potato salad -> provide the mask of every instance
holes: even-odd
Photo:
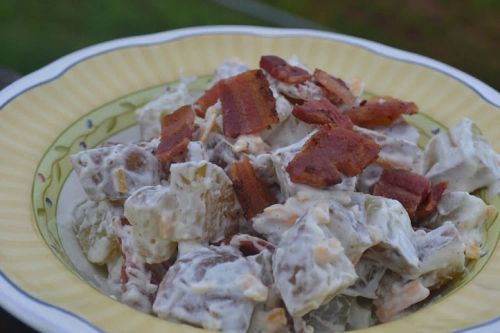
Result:
[[[484,240],[487,224],[496,214],[496,209],[471,193],[484,187],[497,194],[500,182],[500,158],[473,122],[466,118],[448,130],[436,131],[425,146],[418,145],[420,132],[407,121],[420,110],[415,103],[388,96],[368,96],[361,79],[342,80],[323,68],[310,69],[294,56],[287,60],[274,55],[263,55],[256,70],[235,59],[220,64],[202,95],[189,91],[187,79],[165,90],[160,96],[136,110],[142,141],[116,144],[108,143],[73,154],[72,163],[87,198],[74,209],[72,226],[79,244],[89,262],[103,269],[111,296],[136,309],[169,320],[212,330],[243,333],[328,332],[352,330],[390,321],[417,310],[449,282],[464,275],[467,265],[484,255]]]

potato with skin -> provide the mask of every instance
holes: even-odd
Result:
[[[177,204],[175,195],[169,187],[158,185],[156,186],[149,186],[141,188],[132,194],[125,202],[125,216],[132,226],[133,241],[139,252],[148,263],[160,263],[170,258],[174,253],[176,249],[176,244],[172,240],[163,238],[160,233],[162,222],[166,217],[166,208],[174,209]]]
[[[74,217],[73,230],[75,231],[76,237],[84,253],[89,261],[95,264],[101,265],[106,264],[113,259],[115,255],[119,253],[118,248],[118,244],[114,233],[112,220],[114,216],[122,216],[124,211],[120,208],[114,207],[105,201],[97,202],[86,200],[78,205],[73,213]]]
[[[500,159],[498,155],[476,125],[470,120],[465,118],[456,126],[451,128],[449,132],[442,132],[432,137],[426,145],[424,153],[424,166],[425,176],[435,184],[444,181],[448,181],[448,191],[460,191],[471,192],[479,188],[491,186],[499,181],[500,177]]]
[[[147,147],[141,147],[135,144],[117,144],[82,151],[72,156],[71,161],[83,187],[89,199],[94,201],[111,200],[121,200],[125,199],[134,191],[144,186],[154,185],[160,183],[159,165],[155,157]]]
[[[421,275],[422,284],[428,288],[438,288],[454,277],[459,276],[465,269],[465,253],[466,247],[457,229],[453,223],[448,221],[439,227],[427,233],[422,230],[415,232],[415,242],[420,261],[419,266],[422,276]]]
[[[165,211],[165,217],[160,232],[164,238],[178,241],[182,240],[201,239],[210,242],[216,242],[221,240],[225,237],[234,234],[238,231],[238,225],[242,215],[241,208],[237,200],[231,181],[222,168],[207,161],[174,163],[170,169],[171,174],[170,187],[174,194],[177,201],[176,209]]]
[[[113,223],[117,238],[119,239],[120,247],[123,258],[120,276],[121,288],[122,292],[119,296],[122,302],[134,308],[147,313],[151,313],[152,301],[158,286],[152,280],[152,273],[147,267],[143,257],[139,255],[138,251],[134,245],[134,241],[132,231],[132,226],[127,224],[123,224],[121,219],[114,217]]]
[[[237,232],[239,221],[241,217],[241,210],[234,193],[231,182],[222,169],[214,164],[204,161],[177,163],[171,166],[170,186],[159,185],[142,188],[132,194],[125,203],[125,215],[133,227],[134,241],[141,254],[148,263],[157,263],[165,261],[172,256],[176,248],[175,242],[188,241],[217,242]]]
[[[483,241],[486,231],[486,224],[491,218],[497,214],[497,210],[494,206],[486,205],[483,200],[466,192],[458,191],[453,192],[446,192],[443,196],[437,207],[436,213],[423,223],[423,226],[433,228],[438,227],[449,221],[455,225],[466,247],[465,254],[467,259],[478,259],[482,252],[482,247]]]
[[[329,235],[318,225],[315,208],[310,208],[294,226],[285,232],[273,256],[273,273],[276,285],[280,292],[287,309],[292,316],[302,316],[312,310],[316,309],[348,286],[354,283],[357,277],[354,267],[345,254],[343,247],[335,236]]]
[[[378,297],[374,302],[376,309],[375,313],[381,322],[386,322],[396,318],[398,314],[412,305],[421,301],[428,297],[430,292],[422,283],[420,279],[406,281],[394,273],[388,273],[383,278],[377,291]]]
[[[243,257],[240,252],[231,246],[212,246],[195,249],[180,257],[167,273],[160,285],[152,310],[161,318],[171,317],[194,325],[213,330],[221,330],[225,332],[239,332],[243,333],[247,331],[255,305],[266,301],[268,294],[268,288],[261,282],[262,266],[250,257]]]
[[[400,115],[416,113],[416,105],[388,97],[367,98],[359,78],[350,85],[319,68],[313,73],[294,57],[287,62],[275,56],[263,56],[260,69],[254,70],[237,61],[225,61],[202,92],[200,85],[208,78],[182,78],[157,98],[136,110],[141,138],[150,142],[106,144],[74,154],[71,161],[88,199],[74,210],[74,233],[86,258],[108,275],[98,282],[103,292],[136,309],[172,321],[229,333],[324,333],[357,329],[389,321],[427,305],[430,292],[462,278],[467,265],[485,254],[486,229],[497,210],[469,192],[489,190],[489,197],[500,193],[500,157],[472,121],[466,119],[448,131],[430,119],[421,123]],[[432,128],[432,134],[424,151],[419,136]]]
[[[188,78],[183,78],[177,87],[167,87],[164,93],[157,98],[153,100],[136,110],[136,113],[140,128],[141,138],[144,140],[150,140],[159,137],[161,132],[161,127],[160,120],[162,115],[170,114],[177,110],[181,106],[192,103],[194,101],[193,97],[188,88]]]
[[[327,328],[329,328],[331,332],[338,331],[344,331],[349,317],[350,303],[349,297],[342,295],[337,295],[334,299],[318,308],[317,310],[311,312],[305,316],[307,323],[314,327],[315,332],[328,332]],[[328,322],[328,326],[323,324]]]
[[[360,206],[363,205],[366,213],[366,225],[369,230],[372,239],[376,245],[368,249],[363,255],[364,258],[369,259],[386,268],[411,279],[417,278],[420,274],[418,254],[413,240],[414,234],[409,216],[404,208],[398,201],[381,197],[361,194],[357,194],[352,196],[358,201]]]

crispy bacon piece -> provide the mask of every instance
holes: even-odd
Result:
[[[321,85],[328,94],[328,97],[336,104],[345,104],[350,105],[354,104],[356,98],[345,83],[345,82],[340,79],[333,76],[319,69],[316,69],[313,75],[316,82]]]
[[[416,104],[412,102],[406,102],[390,97],[374,97],[359,106],[352,108],[344,113],[349,116],[353,123],[361,127],[372,128],[380,126],[388,126],[398,119],[404,114],[412,115],[418,112],[418,108]]]
[[[126,217],[122,216],[121,218],[120,216],[120,224],[121,226],[130,225],[130,223]]]
[[[233,187],[237,197],[242,207],[245,217],[249,220],[261,212],[267,207],[276,203],[277,203],[277,200],[267,187],[265,183],[257,177],[255,171],[248,158],[245,156],[242,160],[232,164],[229,169],[229,175],[233,183]]]
[[[215,104],[219,98],[219,89],[221,85],[221,81],[219,81],[210,88],[204,92],[204,94],[193,104],[193,108],[198,116],[204,118],[207,109],[211,106]]]
[[[429,180],[423,176],[406,170],[398,169],[384,169],[380,178],[373,188],[373,194],[375,195],[397,200],[400,202],[407,211],[411,219],[414,220],[416,216],[417,210],[423,201],[428,195],[431,189],[431,184]]]
[[[272,254],[275,250],[275,246],[269,242],[263,239],[246,234],[237,234],[232,237],[229,243],[230,245],[239,249],[244,256],[248,256],[255,255],[265,250],[269,250]]]
[[[345,116],[338,108],[327,99],[323,97],[321,100],[313,100],[307,101],[301,105],[295,105],[295,106],[292,112],[295,117],[307,123],[314,124],[326,124],[330,123],[340,127],[351,129],[353,125],[349,117]]]
[[[305,70],[299,67],[290,65],[283,59],[277,56],[271,55],[262,56],[259,63],[260,68],[264,69],[267,72],[273,77],[278,80],[290,84],[295,84],[302,83],[310,79],[311,79],[311,75]]]
[[[189,143],[192,139],[194,130],[194,120],[195,116],[191,105],[184,105],[173,113],[162,117],[161,122],[161,127],[162,125],[160,142],[156,153],[156,157],[163,166],[168,168],[170,162],[175,161],[183,156]]]
[[[250,70],[220,82],[219,94],[222,106],[223,122],[223,131],[226,136],[234,138],[240,135],[256,133],[279,121],[277,113],[275,109],[275,100],[271,91],[267,80],[261,70]]]
[[[432,186],[430,192],[418,208],[416,214],[417,219],[421,219],[427,217],[433,213],[436,209],[439,202],[442,196],[448,185],[447,182],[442,182]]]
[[[286,167],[292,181],[296,183],[304,184],[316,187],[325,187],[334,185],[341,182],[341,173],[350,177],[358,175],[365,167],[376,159],[380,150],[380,146],[370,139],[351,130],[339,127],[335,127],[330,125],[325,125],[307,141],[302,149]]]
[[[281,97],[282,96],[292,105],[302,104],[304,101],[303,99],[295,98],[289,96],[285,94],[281,93]]]

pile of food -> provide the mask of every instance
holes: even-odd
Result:
[[[135,308],[166,319],[226,332],[328,332],[362,328],[397,318],[418,308],[430,293],[463,274],[467,264],[482,256],[486,224],[497,211],[470,193],[485,186],[496,192],[500,183],[500,159],[476,126],[467,118],[448,131],[436,132],[423,149],[418,146],[419,132],[404,119],[418,112],[416,104],[389,97],[363,98],[363,82],[357,78],[348,83],[318,68],[311,72],[294,56],[288,62],[276,56],[261,56],[259,69],[250,69],[238,61],[225,61],[216,71],[212,81],[201,97],[189,92],[186,79],[136,111],[143,141],[124,144],[107,144],[72,155],[72,163],[88,198],[74,210],[74,231],[89,262],[107,269],[107,282],[114,297]]]

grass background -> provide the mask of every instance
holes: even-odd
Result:
[[[243,24],[273,26],[316,27],[370,39],[435,58],[465,71],[498,89],[500,84],[500,0],[467,0],[463,1],[441,0],[405,0],[397,1],[381,0],[333,1],[311,0],[263,0],[256,4],[256,1],[192,0],[173,1],[169,0],[110,0],[106,1],[94,0],[0,0],[0,68],[9,68],[21,74],[26,74],[70,52],[89,45],[115,38],[149,33],[189,26],[219,24]],[[264,8],[252,11],[244,8],[263,4],[296,16],[280,17],[275,11],[270,12]]]

